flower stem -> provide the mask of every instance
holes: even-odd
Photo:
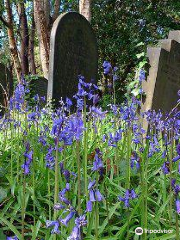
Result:
[[[77,163],[78,179],[78,213],[80,216],[81,212],[81,170],[80,155],[80,143],[78,140],[76,143],[76,151]]]
[[[59,140],[57,136],[56,150],[55,163],[55,186],[54,199],[54,203],[55,205],[58,201],[59,185],[59,171],[58,156],[58,150]],[[54,221],[58,220],[57,219],[57,211],[54,211]],[[56,233],[54,236],[54,240],[56,240]]]
[[[180,240],[179,229],[178,216],[177,212],[176,214],[176,240]]]
[[[84,96],[84,111],[83,115],[84,127],[85,128],[84,133],[84,157],[83,155],[84,159],[84,177],[85,187],[86,203],[88,202],[88,181],[87,166],[87,131],[86,126],[87,128],[86,113],[86,99]]]
[[[24,240],[24,236],[25,230],[24,232],[25,228],[25,201],[26,187],[26,182],[25,175],[23,175],[23,184],[22,199],[22,206],[21,211],[22,225],[22,240]]]
[[[99,214],[98,201],[96,201],[95,204],[95,234],[96,240],[98,240],[98,234],[99,220]]]
[[[126,189],[130,189],[130,185],[131,171],[130,165],[131,151],[131,133],[129,129],[127,132],[127,166],[126,181]]]
[[[51,192],[50,179],[50,170],[48,169],[47,168],[48,172],[48,201],[49,205],[48,203],[49,207],[49,220],[51,220],[51,216],[52,218],[51,213]]]

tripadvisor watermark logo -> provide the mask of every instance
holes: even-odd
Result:
[[[141,227],[137,227],[135,230],[136,235],[142,235],[143,233],[143,229]]]
[[[161,230],[153,229],[155,230],[149,229],[144,229],[144,231],[141,227],[137,227],[135,230],[135,234],[138,235],[142,235],[143,233],[143,232],[151,234],[154,233],[173,233],[173,230],[167,230],[165,229]]]

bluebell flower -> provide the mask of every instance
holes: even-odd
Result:
[[[94,190],[90,189],[89,194],[89,198],[91,202],[95,202],[96,201],[95,197],[95,193]]]
[[[59,198],[62,203],[69,206],[70,204],[71,206],[71,202],[67,199],[65,195],[66,195],[66,193],[70,190],[69,185],[70,184],[66,184],[66,186],[59,194]]]
[[[91,111],[94,115],[94,116],[99,118],[102,119],[104,118],[107,112],[108,111],[104,111],[104,113],[101,108],[93,106],[92,106],[90,110],[91,110]]]
[[[99,171],[103,168],[102,155],[102,154],[98,148],[96,149],[95,150],[96,154],[95,155],[95,161],[93,162],[93,166],[92,171]]]
[[[145,71],[142,69],[140,69],[139,76],[139,81],[141,82],[145,80],[146,76],[145,75]]]
[[[38,102],[39,100],[39,95],[37,94],[33,97],[34,101]]]
[[[66,98],[66,110],[69,111],[70,111],[71,106],[73,105],[72,101],[68,98]]]
[[[47,144],[47,137],[44,135],[43,134],[41,131],[38,141],[38,142],[42,144],[44,146],[48,145]]]
[[[96,201],[100,202],[104,200],[104,197],[103,196],[97,188],[95,191]]]
[[[60,133],[61,133],[64,121],[64,120],[63,116],[59,116],[59,117],[54,119],[53,124],[52,131],[51,129],[51,134],[57,137],[59,137]]]
[[[169,165],[170,165],[169,161],[166,161],[161,168],[163,172],[166,176],[167,173],[168,175],[170,171],[169,169]]]
[[[33,153],[32,149],[30,152],[30,147],[29,143],[27,143],[25,144],[26,150],[24,154],[25,160],[24,164],[21,165],[22,170],[23,168],[24,174],[25,175],[26,175],[30,173],[30,165],[33,159]]]
[[[88,190],[92,189],[95,185],[96,183],[96,181],[94,180],[92,181],[90,181],[88,186]]]
[[[81,240],[81,235],[80,228],[77,226],[75,226],[72,231],[71,235],[66,239],[68,240]]]
[[[84,215],[80,216],[75,219],[75,222],[76,226],[81,227],[88,225],[87,224],[86,216]]]
[[[136,166],[136,169],[139,170],[140,168],[140,159],[137,153],[134,151],[133,153],[132,151],[131,162],[131,167],[133,170],[134,166]]]
[[[180,213],[180,200],[178,198],[175,203],[176,203],[176,210],[179,215]]]
[[[82,227],[87,225],[87,221],[85,217],[85,215],[81,216],[79,216],[79,217],[75,219],[75,225],[70,236],[66,239],[69,240],[79,240],[83,239],[81,237],[81,229]]]
[[[54,210],[60,210],[65,209],[65,206],[60,203],[56,203],[54,206]]]
[[[109,133],[109,135],[108,146],[117,147],[118,142],[122,139],[122,130],[121,129],[117,130],[113,135],[113,133]]]
[[[107,61],[104,61],[103,64],[104,74],[107,75],[111,72],[112,68],[111,63]]]
[[[36,112],[32,112],[28,114],[28,121],[36,121],[37,122],[40,116],[40,114],[37,110]]]
[[[46,222],[46,226],[47,228],[54,227],[51,232],[51,234],[59,234],[60,232],[59,228],[60,224],[59,221],[53,221],[47,220]]]
[[[16,236],[12,236],[14,237],[7,237],[6,240],[18,240],[18,237]]]
[[[41,99],[40,100],[44,103],[46,102],[46,98],[47,97],[43,96],[39,98]]]
[[[53,152],[54,154],[55,147],[54,149],[51,145],[48,149],[48,152],[45,157],[46,163],[46,167],[50,169],[53,169],[55,164],[55,158]]]
[[[86,208],[87,213],[88,212],[92,212],[93,206],[92,201],[89,200],[87,203]]]
[[[89,194],[89,201],[94,202],[98,201],[99,202],[104,200],[104,196],[100,193],[99,189],[94,185],[96,185],[96,181],[94,180],[95,181],[90,181],[88,186]]]
[[[173,157],[173,162],[175,162],[179,160],[180,158],[180,144],[178,144],[176,148],[177,154],[178,154],[174,159]]]
[[[71,211],[64,219],[61,219],[61,223],[67,227],[70,220],[74,217],[75,213],[75,211]]]
[[[124,197],[118,196],[118,200],[124,202],[126,208],[130,207],[130,200],[133,199],[137,198],[138,197],[135,192],[133,188],[132,190],[127,189],[125,193],[125,196]]]

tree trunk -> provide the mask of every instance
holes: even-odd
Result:
[[[18,81],[21,82],[21,67],[19,58],[17,48],[16,42],[14,34],[13,23],[12,11],[11,7],[10,0],[5,0],[5,6],[7,13],[7,19],[8,25],[9,27],[7,28],[8,32],[8,34],[9,44],[12,56],[15,69]]]
[[[54,5],[54,13],[52,19],[53,17],[53,21],[55,21],[59,15],[60,6],[61,2],[60,0],[55,0]]]
[[[80,0],[79,3],[79,10],[80,14],[82,14],[90,23],[91,19],[91,6],[92,0]]]
[[[28,58],[29,42],[29,36],[28,29],[27,16],[25,10],[24,3],[27,1],[21,1],[18,5],[18,10],[20,23],[20,27],[21,43],[21,51],[20,49],[21,61],[22,72],[24,75],[28,75],[29,73],[29,62]]]
[[[31,74],[35,75],[36,73],[36,68],[34,54],[34,46],[35,30],[35,24],[34,17],[34,13],[32,13],[32,22],[30,34],[29,45],[29,54],[30,70]]]
[[[49,1],[47,0],[34,0],[34,16],[37,32],[38,37],[39,41],[40,53],[42,67],[43,73],[45,78],[48,78],[49,64],[49,59],[50,39],[50,12]]]

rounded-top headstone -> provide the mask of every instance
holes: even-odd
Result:
[[[92,81],[97,82],[98,60],[97,42],[95,35],[91,26],[89,22],[81,14],[74,12],[71,12],[60,15],[54,23],[51,34],[50,49],[50,55],[48,87],[48,98],[55,100],[56,104],[62,99],[64,99],[67,97],[72,99],[73,95],[76,93],[78,84],[78,75],[81,75],[85,77],[86,82],[90,82]]]

